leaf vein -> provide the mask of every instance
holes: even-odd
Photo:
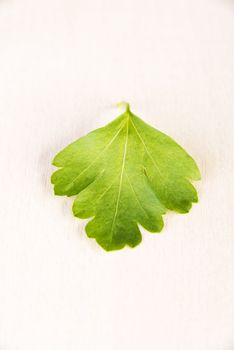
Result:
[[[149,151],[143,139],[135,125],[132,120],[131,118],[131,122],[137,134],[141,141],[144,146],[145,149],[149,157],[153,163],[159,174],[162,179],[163,179],[162,173],[161,172],[159,168]]]
[[[134,195],[138,204],[138,205],[146,215],[147,217],[148,215],[148,214],[144,208],[141,204],[132,185],[132,183],[131,183],[128,175],[126,172],[126,176],[128,180],[129,184]]]
[[[77,179],[91,167],[101,156],[110,146],[114,141],[119,134],[120,132],[124,127],[126,123],[124,123],[124,124],[117,132],[111,140],[104,148],[100,153],[93,161],[93,162],[80,173],[67,185],[67,189],[71,187]]]

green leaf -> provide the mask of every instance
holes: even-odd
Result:
[[[73,206],[73,212],[76,217],[84,219],[91,218],[86,227],[87,236],[94,239],[107,251],[120,249],[127,245],[133,248],[140,243],[142,239],[139,225],[151,232],[160,232],[163,227],[163,220],[162,215],[166,213],[167,209],[187,214],[193,203],[198,201],[197,192],[189,180],[200,180],[200,173],[196,164],[186,151],[168,136],[150,126],[131,112],[128,104],[126,104],[126,111],[106,126],[94,131],[72,143],[55,156],[52,165],[61,168],[52,174],[51,181],[54,185],[54,191],[56,195],[76,196]]]

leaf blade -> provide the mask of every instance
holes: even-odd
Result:
[[[142,239],[139,225],[151,232],[160,232],[163,227],[163,216],[167,209],[185,213],[189,211],[193,203],[198,201],[197,193],[190,181],[200,179],[200,172],[192,157],[170,137],[155,129],[133,114],[128,106],[125,112],[106,126],[90,133],[69,145],[55,156],[53,164],[61,168],[52,174],[51,181],[54,186],[54,193],[60,195],[77,196],[73,204],[73,214],[79,218],[92,218],[86,226],[86,232],[89,237],[95,238],[98,244],[108,251],[122,248],[126,245],[134,247],[140,243]]]

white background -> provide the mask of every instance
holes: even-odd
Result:
[[[31,0],[0,0],[0,227],[0,350],[7,350],[196,350],[234,350],[234,174],[234,121],[234,0]],[[108,122],[120,113],[114,104],[124,99],[130,102],[133,111],[149,123],[173,137],[196,159],[202,174],[202,181],[197,184],[200,200],[187,215],[169,214],[165,217],[165,229],[160,235],[143,232],[143,242],[137,248],[107,253],[85,235],[84,228],[85,222],[75,219],[71,212],[72,198],[54,197],[50,181],[52,170],[51,159],[63,147],[75,139]]]

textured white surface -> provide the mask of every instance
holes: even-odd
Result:
[[[234,153],[234,1],[230,0],[55,0],[1,0],[0,5],[0,177],[1,195],[0,220],[0,350],[156,350],[234,350],[234,190],[233,185]],[[54,197],[49,178],[53,169],[50,162],[55,153],[68,143],[95,128],[103,125],[120,112],[113,105],[123,99],[129,101],[134,112],[156,127],[173,137],[195,158],[201,169],[203,180],[198,184],[200,203],[187,215],[168,214],[163,234],[157,236],[144,231],[142,244],[135,249],[106,253],[84,234],[84,221],[77,221],[71,214],[72,199]]]

